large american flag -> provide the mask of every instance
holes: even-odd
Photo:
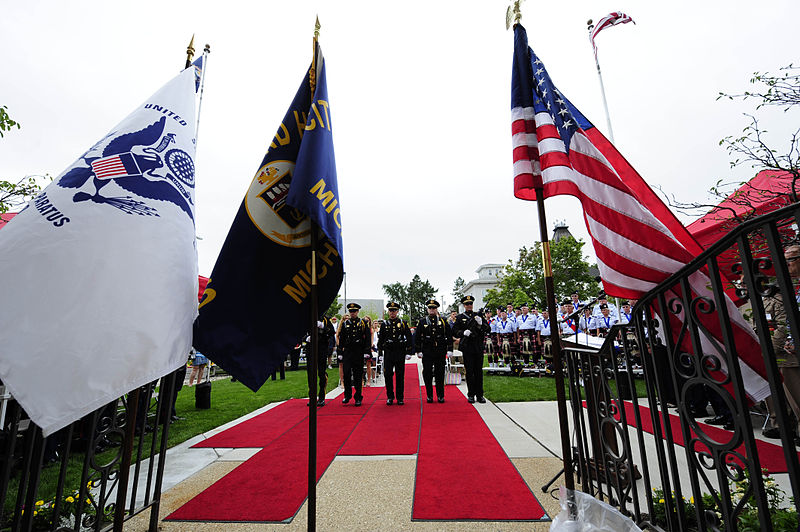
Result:
[[[604,288],[608,295],[631,299],[639,298],[704,251],[674,215],[616,149],[571,103],[554,85],[542,62],[528,46],[526,30],[518,24],[515,28],[515,47],[512,80],[512,127],[515,197],[535,201],[540,190],[544,198],[559,195],[573,195],[581,201],[586,225],[591,238]],[[757,401],[768,392],[760,349],[754,335],[731,300],[726,298],[729,312],[737,326],[735,332],[739,355],[748,365],[742,367],[747,391]],[[690,281],[694,293],[708,295],[709,279],[699,271]],[[713,340],[706,339],[711,350]]]
[[[604,29],[613,26],[630,22],[634,22],[631,17],[621,12],[612,12],[601,19],[590,32],[590,40],[593,47],[595,58],[597,58],[597,48],[595,42],[596,36]]]

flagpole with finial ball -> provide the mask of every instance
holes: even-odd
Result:
[[[567,414],[567,407],[559,331],[557,327],[551,327],[551,352],[553,356],[554,372],[562,449],[562,457],[564,469],[565,486],[569,493],[569,500],[570,516],[574,514],[574,501],[572,493],[575,489],[571,447],[569,435],[569,424]],[[542,181],[538,180],[535,188],[536,200],[538,212],[545,288],[546,306],[550,315],[551,323],[557,323],[556,303],[552,268],[552,264],[545,211],[543,185]],[[522,17],[520,8],[521,0],[515,0],[512,5],[508,7],[506,15],[506,26],[508,30],[519,23]]]
[[[309,394],[309,442],[308,465],[308,504],[307,531],[316,531],[316,473],[317,451],[317,418],[316,391],[319,354],[319,338],[317,322],[320,318],[318,295],[318,284],[316,258],[318,245],[319,229],[318,225],[309,216],[311,227],[311,286],[310,293],[311,315],[311,342],[310,357],[307,357],[307,371]],[[321,26],[317,15],[313,37],[313,51],[311,68],[309,72],[310,98],[310,104],[313,106],[317,80],[317,68],[318,40]]]

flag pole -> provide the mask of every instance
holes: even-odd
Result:
[[[196,145],[198,136],[201,111],[203,99],[205,75],[206,75],[207,58],[210,53],[210,45],[206,44],[203,51],[203,58],[201,75],[199,91],[199,100],[198,104],[196,125],[195,134],[195,143]]]
[[[614,137],[607,102],[601,70],[596,52],[595,51],[594,55],[600,86],[601,94],[605,112],[607,123],[609,139],[613,145],[614,143]],[[590,34],[595,25],[590,18],[587,23]]]
[[[309,389],[309,432],[308,475],[308,506],[307,531],[312,532],[316,530],[316,466],[317,444],[317,417],[316,394],[317,376],[319,353],[319,339],[317,323],[319,317],[318,287],[316,258],[317,252],[319,226],[310,218],[311,232],[311,287],[310,291],[311,313],[311,356],[307,358],[307,370]],[[316,87],[317,61],[317,53],[320,24],[317,16],[314,30],[312,64],[309,74],[309,78],[312,106]]]
[[[554,373],[555,379],[562,451],[562,457],[565,482],[565,486],[569,492],[568,496],[570,516],[573,517],[575,508],[573,492],[575,488],[571,446],[570,442],[563,368],[561,353],[560,330],[553,331],[553,323],[557,323],[552,265],[544,201],[543,183],[539,178],[534,186],[538,212],[544,276],[547,307],[551,320],[551,351],[555,368]],[[521,19],[520,0],[515,0],[512,7],[507,10],[506,17],[506,26],[517,25]]]
[[[189,44],[186,51],[187,55],[186,63],[184,68],[188,68],[191,66],[195,51],[194,44],[194,39],[195,35],[193,34]]]

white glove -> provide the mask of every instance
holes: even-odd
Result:
[[[411,355],[406,355],[405,358],[406,360],[410,360],[411,359]]]
[[[338,355],[338,360],[342,361],[343,360],[343,356],[342,355]]]
[[[317,327],[320,329],[324,329],[324,325],[323,321],[317,321]]]
[[[416,356],[421,359],[423,356],[424,355],[420,352],[415,354],[417,355]]]
[[[476,317],[474,318],[476,322],[479,326],[482,325],[482,318],[478,316],[474,316]]]
[[[446,355],[447,357],[451,357],[453,353],[451,352],[453,351],[448,351]]]
[[[464,331],[463,334],[465,337],[469,337],[471,335],[471,331],[468,329]]]
[[[371,358],[371,355],[369,353],[365,353],[364,356],[364,358],[365,360]]]

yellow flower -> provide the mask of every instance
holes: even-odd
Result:
[[[659,503],[663,503],[661,504],[665,503],[665,501],[663,498],[659,500]]]
[[[71,496],[69,496],[64,500],[68,503],[72,503],[76,500]]]
[[[38,511],[34,510],[33,516],[34,515],[35,517],[38,513]]]
[[[87,498],[86,501],[87,504],[91,504],[92,500],[91,502],[91,499]]]
[[[45,503],[44,502],[43,500],[38,500],[40,501],[36,501],[35,506],[41,506]]]
[[[690,503],[693,504],[694,504],[694,500],[692,495],[689,500]]]

